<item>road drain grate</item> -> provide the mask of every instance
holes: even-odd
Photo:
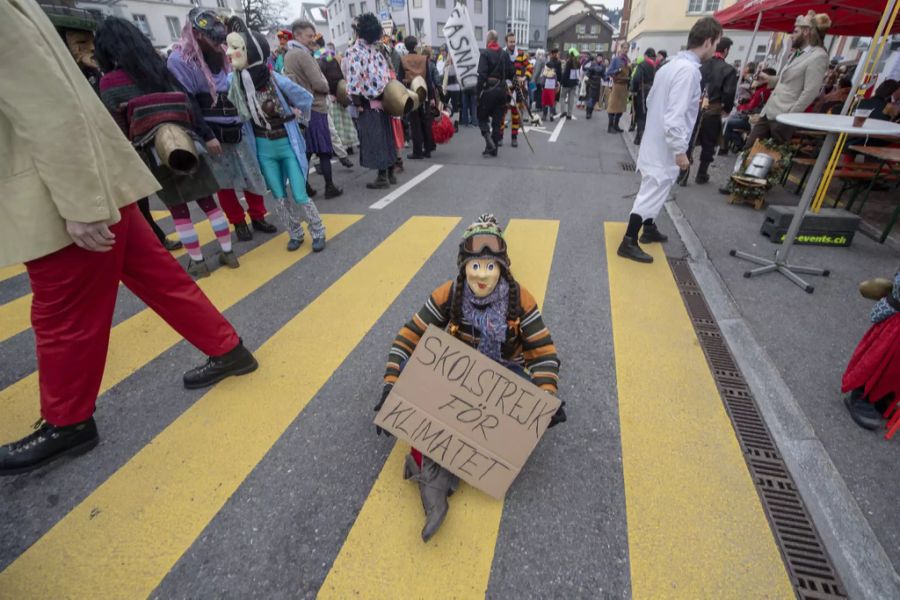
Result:
[[[801,600],[827,600],[848,598],[781,456],[764,423],[748,386],[736,364],[686,260],[669,258],[669,263],[698,338],[732,423],[797,595]]]
[[[636,164],[631,161],[624,161],[619,163],[623,171],[630,172],[636,172]]]

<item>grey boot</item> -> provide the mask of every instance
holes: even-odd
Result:
[[[458,486],[458,478],[427,457],[423,457],[423,464],[417,475],[412,473],[411,478],[418,481],[422,503],[425,511],[426,521],[421,534],[423,541],[427,542],[438,530],[446,517],[449,507],[447,499]],[[409,460],[415,467],[415,462],[410,455]]]

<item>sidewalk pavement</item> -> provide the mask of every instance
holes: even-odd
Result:
[[[712,181],[701,186],[691,181],[687,187],[675,187],[666,208],[688,251],[691,267],[752,390],[851,597],[900,598],[900,520],[897,515],[900,480],[894,476],[900,454],[900,439],[883,440],[884,431],[872,432],[861,429],[850,418],[840,394],[841,378],[852,351],[869,326],[868,316],[873,302],[863,299],[856,290],[860,281],[877,276],[892,277],[900,265],[900,253],[891,244],[883,245],[858,232],[849,248],[794,246],[791,263],[830,269],[830,277],[805,276],[816,288],[811,296],[779,274],[769,274],[747,280],[742,274],[756,265],[729,256],[731,248],[770,257],[779,246],[759,233],[765,213],[744,205],[731,205],[716,189],[727,180],[735,159],[722,156],[710,171]],[[799,197],[780,187],[769,191],[768,204],[797,205]],[[627,132],[623,137],[635,159],[638,152]]]

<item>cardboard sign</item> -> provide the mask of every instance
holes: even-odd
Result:
[[[443,28],[443,33],[447,41],[448,48],[455,66],[457,79],[463,89],[472,88],[477,85],[477,71],[480,55],[471,20],[465,5],[461,4],[456,4]]]
[[[555,397],[436,327],[429,326],[375,419],[375,424],[407,442],[427,456],[471,485],[498,499],[502,498],[534,449],[561,403]]]

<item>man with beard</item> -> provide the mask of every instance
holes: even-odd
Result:
[[[523,97],[521,92],[527,89],[533,75],[532,65],[527,51],[516,48],[516,34],[510,31],[506,36],[506,52],[513,64],[515,71],[515,87],[511,95],[508,110],[511,115],[511,147],[518,147],[518,135],[521,125],[521,116],[518,103],[528,102],[527,98]],[[505,112],[501,122],[501,146],[506,121]]]
[[[222,49],[226,36],[225,26],[214,12],[208,9],[194,8],[189,13],[180,38],[173,46],[173,50],[167,61],[168,68],[202,112],[203,122],[198,124],[209,155],[209,164],[220,187],[217,196],[229,222],[234,226],[238,240],[248,242],[254,235],[246,223],[245,212],[237,197],[236,190],[243,190],[247,202],[253,230],[269,234],[277,232],[276,227],[265,220],[266,210],[263,197],[266,185],[250,140],[243,136],[241,119],[237,110],[228,98],[228,71],[225,53]]]
[[[487,35],[487,47],[480,55],[478,67],[477,91],[478,99],[478,119],[482,135],[487,143],[482,155],[496,157],[498,145],[502,138],[501,123],[504,117],[508,96],[507,82],[513,79],[515,72],[514,67],[508,53],[501,49],[498,42],[498,33],[494,30],[490,30]]]
[[[758,138],[771,139],[780,144],[788,143],[793,136],[794,128],[776,121],[776,117],[781,114],[804,112],[817,97],[829,65],[829,56],[823,45],[824,38],[831,25],[831,21],[827,14],[819,14],[809,11],[806,15],[798,16],[795,21],[795,25],[791,38],[793,53],[778,76],[761,73],[757,75],[759,82],[774,88],[761,114],[761,118],[753,127],[745,143],[745,148],[750,149]],[[731,181],[719,189],[719,193],[731,194]]]

